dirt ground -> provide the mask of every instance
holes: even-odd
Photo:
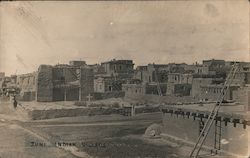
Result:
[[[3,126],[0,126],[0,130],[4,131],[4,134],[0,135],[0,140],[10,142],[0,148],[0,156],[13,158],[18,154],[20,158],[35,157],[52,158],[72,157],[90,158],[92,157],[103,158],[164,158],[187,157],[191,149],[183,144],[178,144],[162,138],[161,137],[153,138],[144,137],[144,133],[149,126],[153,124],[162,124],[162,113],[157,113],[139,114],[132,117],[119,115],[104,115],[86,116],[68,117],[40,120],[31,120],[27,119],[25,113],[21,108],[14,110],[12,109],[11,104],[5,103],[0,106],[0,122],[3,122]],[[15,150],[8,150],[13,148],[13,145]]]
[[[51,144],[62,145],[62,147],[68,148],[72,145],[78,153],[84,152],[90,157],[107,158],[105,157],[115,158],[119,157],[124,158],[166,158],[183,157],[183,155],[178,155],[178,147],[165,142],[159,141],[157,139],[153,140],[143,137],[145,131],[148,126],[154,123],[161,124],[161,113],[152,113],[150,114],[144,114],[131,117],[117,115],[101,116],[85,116],[79,117],[59,118],[55,119],[25,122],[22,125],[32,131],[41,135],[47,139],[50,140]],[[83,155],[78,157],[84,157]]]

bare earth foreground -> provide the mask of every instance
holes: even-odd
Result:
[[[83,116],[52,119],[36,121],[28,120],[23,113],[23,109],[20,108],[13,110],[10,103],[4,102],[6,103],[1,102],[0,113],[0,143],[0,158],[29,158],[38,157],[45,158],[50,158],[93,157],[125,157],[129,158],[138,157],[149,157],[147,158],[156,157],[162,158],[181,157],[185,157],[186,152],[179,152],[181,146],[167,141],[160,138],[151,139],[143,136],[146,129],[150,124],[162,122],[161,113],[142,114],[132,117],[118,115],[96,116]]]

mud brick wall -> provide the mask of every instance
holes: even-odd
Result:
[[[60,80],[63,84],[63,82],[67,82],[65,83],[78,80],[77,75],[77,68],[73,67],[68,67],[64,68],[58,67],[53,67],[53,80],[54,80],[60,83]]]
[[[21,97],[20,100],[23,101],[32,101],[36,99],[36,92],[30,91],[26,92],[23,92]]]
[[[81,68],[80,84],[81,94],[81,100],[87,100],[86,96],[90,95],[88,94],[93,94],[94,90],[94,76],[93,69],[89,68]]]
[[[60,87],[60,85],[66,84],[73,81],[77,81],[78,79],[77,72],[77,68],[73,67],[67,67],[63,68],[59,67],[53,67],[53,86],[54,84],[53,93],[53,101],[61,101],[65,100],[68,101],[79,100],[79,88],[75,87],[66,88],[64,87]]]
[[[158,95],[157,85],[148,85],[150,84],[146,85],[146,89],[145,87],[146,94],[157,94]],[[167,88],[167,84],[162,84],[161,82],[160,87],[162,94],[166,94]]]
[[[112,98],[123,98],[125,96],[125,92],[121,91],[119,92],[113,92],[99,93],[95,92],[93,95],[94,99],[97,100],[105,99]]]
[[[194,97],[188,96],[179,97],[173,96],[160,96],[162,97],[155,95],[145,95],[137,94],[129,95],[125,94],[125,99],[130,99],[134,100],[138,102],[145,103],[145,102],[154,103],[160,103],[158,102],[167,103],[176,103],[180,102],[185,103],[197,102],[198,101],[193,98]]]
[[[17,78],[17,85],[19,89],[20,87],[20,100],[27,101],[31,101],[36,99],[36,93],[37,89],[36,91],[37,85],[36,86],[37,78],[37,73],[35,72],[26,74],[18,75]]]
[[[52,70],[52,66],[45,65],[41,65],[38,70],[37,79],[37,101],[40,102],[44,102],[53,101],[53,88],[52,75],[53,77]]]
[[[194,78],[192,82],[191,94],[192,96],[197,98],[200,99],[201,91],[201,87],[202,85],[206,85],[211,84],[213,79],[211,78]]]

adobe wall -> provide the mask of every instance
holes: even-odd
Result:
[[[24,91],[26,92],[22,92],[19,100],[24,101],[32,101],[36,100],[36,91]]]
[[[36,72],[32,73],[19,75],[17,77],[17,81],[16,83],[18,88],[20,88],[20,100],[25,101],[31,101],[36,99],[36,91],[37,85],[36,87],[37,79],[37,73]]]
[[[97,78],[99,79],[94,79],[94,92],[104,93],[105,91],[105,82],[103,78]]]
[[[111,98],[123,98],[125,96],[125,92],[121,91],[117,91],[115,92],[111,92],[99,93],[97,92],[93,93],[93,97],[95,100],[99,100]]]
[[[70,82],[76,81],[78,80],[77,69],[78,68],[72,67],[53,67],[53,82],[54,86],[53,91],[53,101],[65,101],[63,100],[70,101],[79,100],[79,88],[75,87],[70,87],[65,89],[65,87],[59,85],[62,85],[66,83],[66,84]],[[56,86],[57,85],[59,86]]]
[[[191,95],[196,98],[199,98],[201,93],[201,86],[203,85],[207,85],[212,83],[212,78],[193,78],[192,84]]]
[[[145,91],[146,94],[154,94],[158,95],[157,85],[155,84],[156,85],[146,84]],[[167,84],[163,83],[161,83],[159,84],[162,94],[166,94],[167,86]]]
[[[168,113],[164,113],[163,116],[163,133],[165,133],[182,139],[186,141],[190,141],[194,143],[196,142],[199,135],[199,124],[200,118],[193,119],[193,117],[187,118],[187,116],[184,117],[180,115],[172,114]],[[237,124],[235,128],[232,123],[228,123],[226,127],[224,122],[222,122],[222,134],[221,141],[222,139],[225,143],[221,145],[222,150],[224,150],[238,155],[247,156],[248,152],[248,142],[249,144],[248,138],[249,126],[248,126],[244,129],[242,124]],[[206,140],[205,145],[213,148],[214,142],[214,125],[212,125],[211,131],[208,136]]]
[[[233,91],[233,100],[235,100],[235,101],[240,103],[247,106],[245,106],[245,111],[250,111],[250,87],[243,87],[237,90]]]
[[[136,100],[134,101],[145,103],[143,102],[158,103],[179,103],[177,102],[186,103],[196,102],[198,101],[193,98],[194,97],[188,96],[178,97],[170,95],[164,96],[150,95],[134,94],[130,94],[132,95],[125,93],[125,99],[128,98],[126,99]]]
[[[64,68],[58,67],[53,67],[53,80],[62,80],[64,81],[65,79],[65,82],[69,82],[74,81],[78,79],[77,76],[77,68],[73,67],[68,67]]]
[[[81,95],[81,100],[85,100],[87,99],[86,96],[90,95],[88,94],[93,94],[94,90],[94,76],[93,69],[89,68],[82,68],[81,71],[80,83],[81,89],[80,91]]]
[[[221,92],[223,87],[221,86],[202,86],[201,88],[201,92],[200,99],[205,99],[206,101],[206,99],[210,101],[217,101],[219,96],[221,95]],[[233,91],[238,91],[236,90],[240,87],[234,86],[230,86],[229,89],[224,98],[226,100],[233,100],[234,96],[233,98]]]
[[[45,65],[41,65],[38,70],[37,79],[37,101],[39,102],[43,102],[53,101],[53,91],[52,72],[52,66]]]
[[[122,91],[124,91],[126,95],[130,95],[129,96],[137,93],[144,94],[146,93],[146,88],[145,84],[122,84]]]
[[[179,84],[171,83],[167,83],[167,87],[166,94],[169,95],[185,96],[190,96],[190,94],[192,86],[191,84]]]

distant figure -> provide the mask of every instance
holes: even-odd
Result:
[[[17,102],[15,96],[13,98],[13,104],[15,110],[17,107]]]

